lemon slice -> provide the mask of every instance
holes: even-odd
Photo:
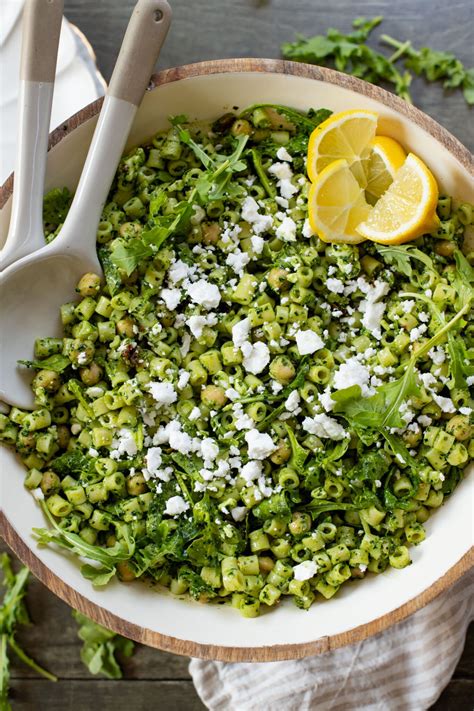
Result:
[[[397,172],[404,162],[406,158],[406,152],[399,143],[392,138],[385,136],[376,136],[372,142],[371,151],[368,164],[368,170],[366,192],[366,198],[370,204],[374,204],[382,196],[394,179]]]
[[[436,214],[436,209],[438,197],[438,188],[435,178],[425,164],[414,154],[410,153],[402,166],[398,171],[394,180],[370,212],[367,218],[356,228],[361,237],[383,244],[399,244],[413,240],[425,233],[433,231],[439,226],[439,220]]]
[[[325,242],[349,243],[354,244],[361,242],[364,238],[356,231],[356,227],[363,221],[368,218],[371,208],[365,200],[364,189],[355,178],[347,161],[342,158],[331,163],[322,170],[310,187],[308,198],[309,222],[314,232]]]
[[[314,129],[310,137],[308,146],[307,167],[308,176],[313,183],[324,168],[335,160],[345,159],[360,184],[365,186],[367,170],[372,141],[375,136],[378,115],[374,112],[363,110],[348,110],[333,115]]]

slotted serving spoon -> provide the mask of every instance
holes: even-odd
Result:
[[[34,404],[29,384],[32,375],[17,366],[17,361],[30,354],[35,337],[60,335],[59,306],[75,297],[75,284],[85,272],[102,273],[96,250],[96,233],[102,210],[139,104],[144,94],[171,21],[171,10],[166,0],[138,0],[128,26],[93,137],[73,202],[60,234],[48,245],[12,264],[0,276],[0,397],[5,403],[31,409]],[[7,335],[14,332],[16,336],[13,341]]]
[[[61,24],[64,4],[62,0],[27,0],[24,8],[22,28],[22,46],[18,103],[19,109],[16,165],[12,211],[8,234],[3,248],[0,253],[0,269],[4,269],[20,258],[40,248],[45,245],[42,220],[42,203],[50,119]]]

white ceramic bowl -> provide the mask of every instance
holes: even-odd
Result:
[[[446,505],[428,521],[426,542],[412,550],[414,564],[403,571],[390,570],[345,588],[329,602],[315,604],[305,613],[289,602],[256,619],[243,619],[233,608],[197,604],[154,592],[145,585],[113,583],[103,590],[96,590],[81,576],[77,560],[48,548],[39,549],[31,536],[31,527],[45,525],[40,509],[23,486],[24,470],[11,452],[1,448],[0,459],[1,530],[6,541],[42,581],[67,602],[115,630],[144,643],[181,654],[225,660],[258,661],[294,658],[322,652],[375,634],[421,607],[456,580],[472,563],[474,476],[463,481]],[[168,70],[154,77],[153,85],[142,103],[128,145],[140,144],[167,125],[167,116],[185,113],[191,119],[212,119],[235,107],[241,108],[257,102],[283,103],[300,109],[326,107],[336,111],[351,108],[367,108],[380,112],[379,131],[397,138],[406,148],[414,151],[431,167],[443,191],[474,203],[471,155],[457,140],[425,115],[385,91],[333,71],[298,64],[268,60],[224,60]],[[100,101],[80,112],[52,135],[45,187],[64,186],[75,189],[94,126]],[[11,180],[6,183],[0,194],[0,235],[5,235],[9,219]],[[31,343],[40,334],[31,333]]]

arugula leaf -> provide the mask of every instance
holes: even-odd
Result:
[[[112,297],[119,291],[122,286],[122,281],[120,277],[119,269],[112,260],[110,250],[106,247],[98,247],[98,255],[102,266],[109,291]]]
[[[449,354],[449,366],[455,389],[456,388],[468,390],[467,377],[474,377],[474,363],[470,362],[468,353],[463,339],[457,338],[451,331],[448,335],[447,345]]]
[[[45,224],[57,226],[63,223],[65,219],[72,201],[72,195],[67,187],[63,188],[55,188],[49,191],[43,198],[43,220]]]
[[[386,246],[377,244],[375,247],[384,260],[390,264],[395,266],[400,272],[408,277],[412,277],[412,270],[410,262],[410,258],[414,259],[424,264],[429,270],[434,270],[434,266],[431,258],[426,254],[417,248],[408,246]]]
[[[116,571],[115,567],[110,568],[104,567],[96,567],[85,563],[81,568],[81,574],[87,579],[91,581],[94,586],[99,587],[105,586],[115,575]]]
[[[143,260],[149,257],[153,254],[153,249],[149,245],[144,243],[142,239],[135,238],[130,240],[126,243],[122,242],[117,243],[110,254],[110,258],[113,264],[119,269],[124,270],[129,277],[132,273]]]
[[[381,41],[395,49],[396,59],[402,58],[406,68],[414,71],[418,75],[422,75],[429,82],[441,81],[444,89],[460,88],[468,105],[474,105],[474,68],[466,69],[461,61],[451,52],[440,51],[425,47],[416,50],[409,41],[401,42],[385,34],[380,37]]]
[[[10,557],[4,552],[0,557],[0,565],[3,575],[3,584],[5,591],[2,603],[0,607],[0,708],[4,711],[9,711],[10,705],[8,700],[9,682],[10,676],[8,651],[13,651],[20,660],[40,675],[52,681],[57,681],[57,677],[41,667],[23,650],[16,640],[17,628],[21,625],[31,624],[25,600],[29,574],[28,568],[22,567],[16,575],[13,570]]]
[[[129,534],[126,528],[122,529],[122,539],[118,539],[110,548],[104,548],[87,543],[78,535],[60,527],[43,501],[39,503],[52,529],[38,528],[33,528],[33,532],[40,545],[47,545],[52,543],[60,547],[73,552],[78,555],[100,563],[103,567],[97,578],[100,584],[104,584],[106,570],[115,574],[117,562],[128,560],[132,557],[135,551],[135,541]],[[81,567],[81,573],[91,580],[91,567],[88,563]],[[112,574],[107,581],[112,577]]]
[[[474,68],[466,69],[460,60],[452,53],[439,51],[424,47],[419,50],[414,49],[410,41],[401,42],[385,34],[381,35],[380,40],[394,49],[394,53],[388,57],[372,48],[366,44],[370,34],[381,22],[382,16],[371,19],[357,18],[352,24],[355,31],[345,34],[334,28],[327,29],[326,35],[319,35],[309,38],[299,35],[294,43],[285,43],[281,46],[283,58],[326,66],[333,66],[337,69],[375,84],[388,84],[400,96],[411,103],[409,89],[412,79],[411,71],[419,75],[423,75],[429,82],[442,81],[445,89],[461,88],[467,104],[474,104]]]
[[[258,103],[247,107],[241,114],[242,117],[247,116],[257,109],[263,109],[268,108],[272,109],[278,114],[284,117],[297,128],[309,134],[318,125],[332,114],[332,111],[322,108],[315,111],[310,110],[309,112],[303,113],[293,108],[278,104],[266,103]]]
[[[291,509],[286,498],[285,492],[280,492],[280,493],[271,495],[271,496],[252,508],[252,514],[258,519],[264,521],[267,519],[275,516],[283,519],[289,522],[291,519]]]
[[[59,354],[55,354],[43,360],[19,360],[18,363],[27,367],[42,370],[40,369],[45,369],[60,373],[64,371],[71,363],[70,359],[66,356]]]
[[[384,488],[384,502],[385,508],[389,511],[393,511],[396,509],[410,510],[413,504],[413,496],[417,493],[419,486],[419,478],[416,472],[412,472],[411,479],[412,488],[402,497],[397,497],[390,489],[391,480],[396,470],[397,469],[393,468],[386,480]]]
[[[261,155],[257,148],[251,148],[251,154],[253,165],[263,187],[270,198],[274,198],[276,194],[276,190],[274,185],[270,182],[263,168]]]
[[[215,169],[216,165],[214,160],[193,140],[188,130],[183,129],[178,120],[180,117],[170,118],[170,123],[177,128],[180,141],[190,147],[196,156],[202,163],[205,169],[207,170],[211,168]]]
[[[385,429],[381,432],[388,443],[398,462],[402,465],[409,466],[412,471],[415,472],[419,470],[420,466],[414,458],[410,454],[404,442],[398,437],[388,432]]]
[[[288,425],[285,426],[290,443],[292,454],[288,464],[288,466],[294,469],[299,475],[303,469],[305,461],[311,452],[300,445],[294,433]]]
[[[195,599],[199,600],[203,594],[208,598],[214,598],[217,594],[215,590],[201,578],[202,577],[187,567],[182,567],[179,571],[179,577],[185,579],[188,583],[189,587],[188,590],[191,596]]]
[[[94,622],[84,615],[77,611],[72,611],[72,615],[79,626],[78,637],[84,642],[80,653],[82,661],[92,675],[101,674],[111,679],[122,679],[122,671],[116,657],[117,653],[125,657],[130,657],[133,653],[135,646],[133,642],[111,631],[99,624]]]
[[[81,475],[84,473],[90,473],[94,466],[93,461],[79,450],[76,449],[69,452],[67,452],[52,460],[49,465],[51,469],[63,477],[67,475]]]
[[[315,500],[310,503],[306,507],[310,512],[313,520],[318,516],[323,513],[331,511],[346,511],[357,510],[359,507],[354,504],[332,502],[330,501]]]
[[[82,406],[85,412],[90,419],[94,419],[94,414],[91,407],[84,394],[83,388],[81,384],[78,380],[72,379],[67,384],[68,389],[75,397]]]
[[[352,23],[355,31],[351,33],[345,34],[334,28],[327,29],[326,35],[318,35],[308,39],[300,35],[294,43],[286,43],[282,45],[282,55],[287,59],[327,66],[333,66],[340,71],[348,73],[375,84],[389,83],[398,95],[410,102],[409,86],[411,82],[411,75],[407,72],[401,72],[394,64],[394,60],[371,48],[365,43],[373,29],[381,23],[383,17],[377,17],[372,19],[358,18]]]
[[[348,477],[350,481],[355,480],[362,482],[368,482],[372,485],[377,480],[381,481],[389,469],[391,462],[390,458],[382,451],[369,451],[361,457],[357,464],[348,472]]]

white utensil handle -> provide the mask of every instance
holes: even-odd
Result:
[[[27,0],[24,11],[22,30],[22,50],[18,104],[19,108],[16,164],[11,218],[8,235],[0,256],[0,264],[2,269],[21,257],[45,245],[42,223],[42,205],[48,138],[55,73],[64,0]]]
[[[138,107],[142,99],[170,25],[171,10],[166,0],[138,0],[126,31],[117,61],[97,124],[73,202],[60,234],[55,241],[56,247],[62,251],[66,250],[85,255],[95,253],[96,233],[102,211]]]

